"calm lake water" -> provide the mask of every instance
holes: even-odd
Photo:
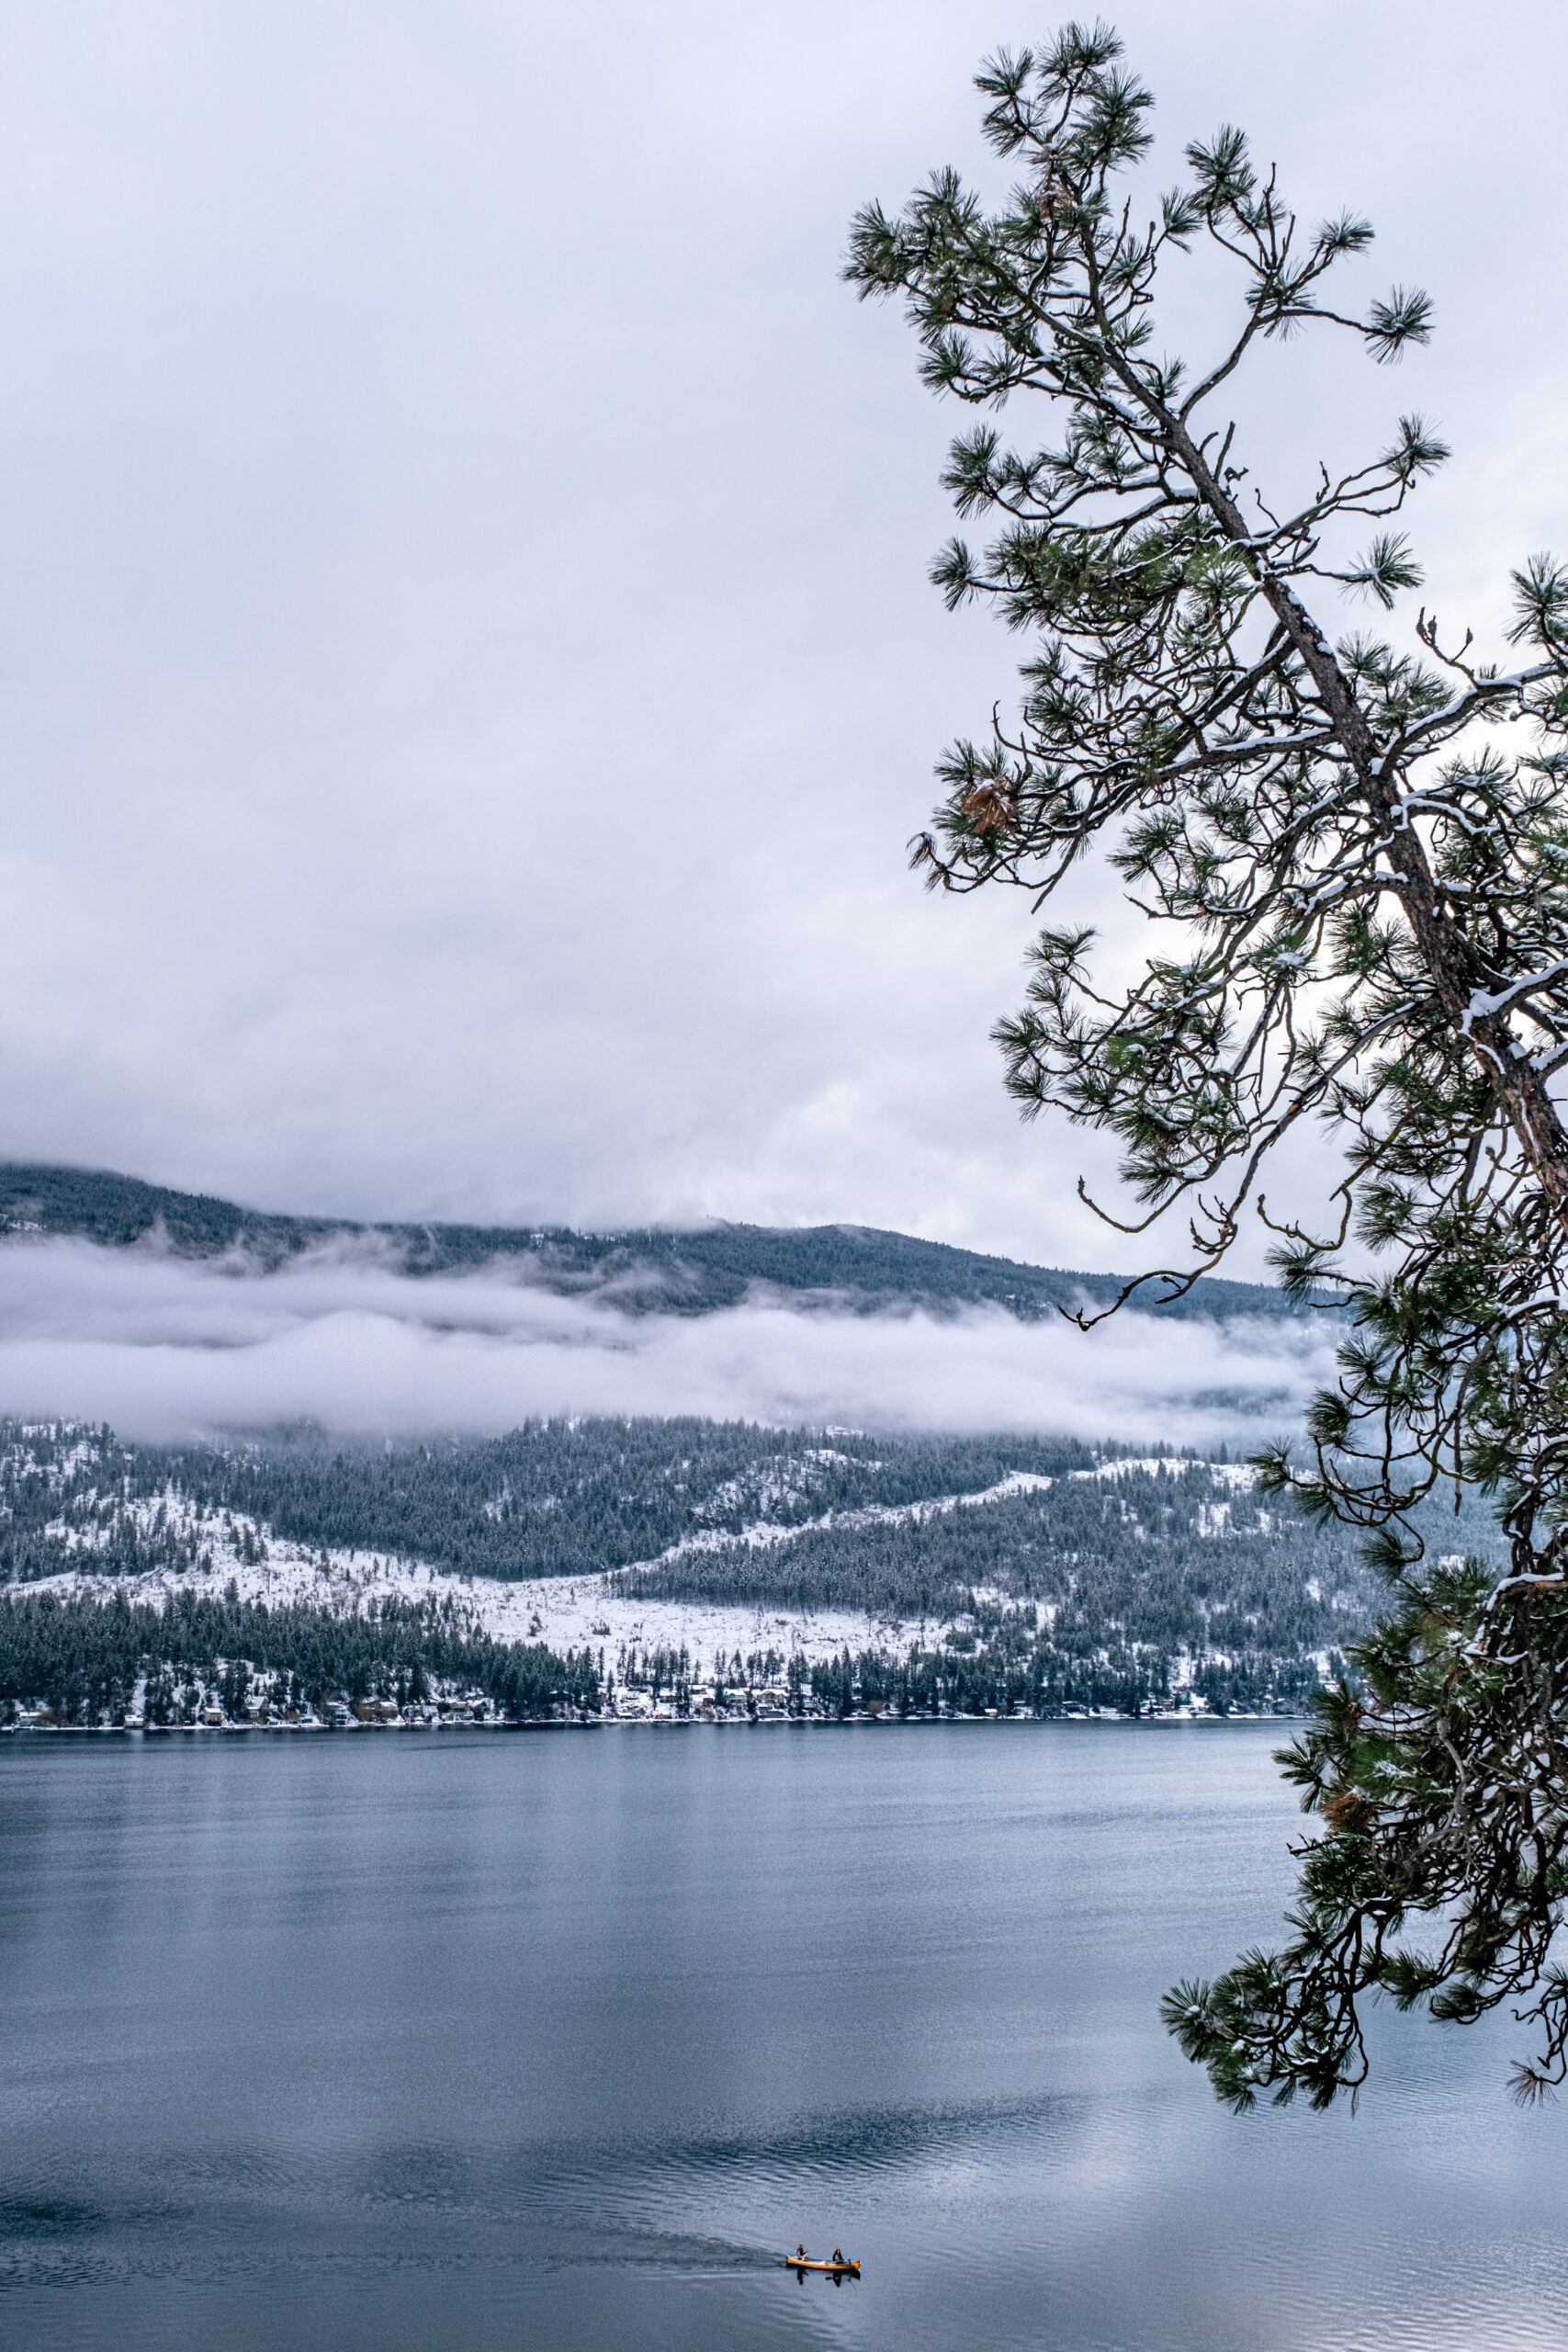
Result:
[[[1269,1761],[1278,1727],[979,1726],[0,1742],[0,2340],[42,2348],[499,2347],[1053,2346],[1217,2352],[1560,2346],[1568,2332],[1568,2145],[1563,2110],[1521,2116],[1505,2093],[1511,2028],[1448,2034],[1412,2019],[1379,2024],[1379,2075],[1358,2113],[1225,2115],[1157,2026],[1162,1987],[1272,1932],[1289,1880],[1282,1839],[1298,1819]],[[860,2284],[790,2277],[776,2258],[798,2241],[863,2256]]]

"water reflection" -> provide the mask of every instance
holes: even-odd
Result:
[[[1377,2079],[1359,2115],[1223,2115],[1159,2031],[1155,2004],[1171,1975],[1214,1966],[1276,1920],[1294,1810],[1270,1769],[1266,1728],[1179,1733],[1097,1726],[362,1740],[0,1745],[1,2320],[32,2346],[757,2346],[1186,2347],[1545,2346],[1568,2328],[1561,2113],[1519,2116],[1505,2097],[1507,2021],[1447,2037],[1414,2020],[1379,2019]],[[786,2271],[781,2256],[799,2242],[858,2253],[863,2279]]]

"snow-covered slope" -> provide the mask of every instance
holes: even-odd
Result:
[[[217,1591],[232,1583],[242,1600],[275,1604],[305,1603],[341,1614],[366,1613],[383,1600],[451,1600],[468,1622],[502,1640],[541,1641],[559,1652],[587,1645],[615,1654],[623,1647],[687,1649],[694,1658],[771,1650],[814,1659],[872,1645],[895,1645],[923,1630],[920,1621],[877,1619],[857,1610],[793,1611],[652,1599],[628,1589],[638,1571],[737,1541],[732,1535],[705,1531],[615,1575],[509,1580],[467,1576],[386,1555],[291,1544],[243,1514],[204,1515],[175,1491],[126,1503],[120,1511],[151,1538],[156,1531],[185,1538],[211,1564],[183,1574],[164,1569],[130,1576],[105,1574],[94,1567],[102,1532],[94,1522],[54,1521],[49,1531],[79,1566],[28,1584],[27,1591],[69,1599],[125,1599],[161,1605],[182,1588]],[[926,1522],[934,1517],[1051,1487],[1051,1478],[1017,1472],[986,1490],[815,1517],[806,1527],[858,1528]],[[802,1532],[801,1523],[750,1522],[739,1539],[749,1545],[775,1546]]]

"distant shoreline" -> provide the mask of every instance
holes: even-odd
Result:
[[[246,1736],[307,1736],[376,1733],[569,1732],[619,1729],[653,1731],[805,1730],[967,1725],[1020,1728],[1134,1725],[1145,1728],[1300,1722],[1302,1713],[1180,1711],[1138,1715],[1112,1712],[1042,1716],[1028,1714],[880,1715],[732,1717],[712,1722],[700,1717],[660,1719],[631,1714],[565,1720],[558,1717],[440,1723],[396,1722],[339,1724],[232,1723],[222,1724],[0,1724],[0,1737],[152,1739]]]

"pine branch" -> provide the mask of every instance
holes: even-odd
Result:
[[[1568,1886],[1557,1830],[1565,1696],[1557,1609],[1568,1537],[1568,1142],[1551,1082],[1568,1057],[1568,568],[1538,555],[1513,576],[1522,668],[1442,649],[1435,618],[1416,616],[1413,646],[1334,630],[1314,600],[1337,588],[1396,615],[1422,576],[1407,536],[1386,524],[1450,453],[1416,414],[1365,464],[1319,468],[1304,504],[1273,501],[1243,464],[1236,422],[1216,405],[1262,342],[1306,330],[1348,333],[1382,365],[1430,340],[1430,299],[1403,287],[1360,311],[1326,291],[1372,233],[1352,214],[1306,232],[1233,126],[1187,148],[1188,179],[1143,211],[1118,183],[1147,151],[1149,95],[1126,74],[1114,34],[1097,25],[984,70],[987,138],[1024,175],[998,209],[945,171],[896,220],[869,207],[852,230],[847,275],[863,295],[901,295],[939,392],[1015,415],[1031,394],[1055,437],[1011,446],[993,424],[955,442],[946,481],[962,514],[994,528],[988,545],[953,542],[933,571],[950,604],[982,597],[1031,642],[1017,718],[940,763],[946,797],[913,854],[931,884],[960,892],[1006,883],[1044,908],[1097,856],[1160,938],[1131,986],[1099,981],[1092,934],[1071,919],[1041,934],[1022,1010],[998,1029],[1009,1088],[1028,1115],[1052,1110],[1117,1138],[1135,1231],[1179,1209],[1188,1221],[1192,1263],[1152,1277],[1179,1283],[1224,1261],[1273,1155],[1303,1119],[1324,1123],[1345,1159],[1320,1232],[1311,1218],[1271,1224],[1287,1286],[1346,1302],[1338,1380],[1310,1413],[1304,1460],[1270,1454],[1264,1475],[1306,1508],[1364,1529],[1401,1604],[1359,1660],[1371,1698],[1333,1695],[1299,1769],[1332,1834],[1307,1859],[1296,1944],[1173,1997],[1172,2026],[1234,2103],[1302,2090],[1321,2104],[1365,2073],[1357,2001],[1380,1987],[1460,2022],[1510,1995],[1532,1994],[1545,2044],[1529,2095],[1561,2077],[1568,2015],[1545,1956]],[[1154,352],[1151,322],[1160,275],[1202,241],[1236,274],[1237,316],[1223,349],[1195,365]],[[1511,1578],[1494,1595],[1475,1570],[1422,1572],[1408,1515],[1426,1496],[1471,1488],[1494,1498],[1511,1549]],[[1542,1763],[1532,1806],[1484,1822],[1483,1780],[1446,1783],[1427,1725],[1483,1751],[1506,1739]],[[1458,1903],[1468,1926],[1428,1967],[1396,1941],[1404,1915]],[[1455,1821],[1435,1877],[1416,1867],[1448,1806]]]

